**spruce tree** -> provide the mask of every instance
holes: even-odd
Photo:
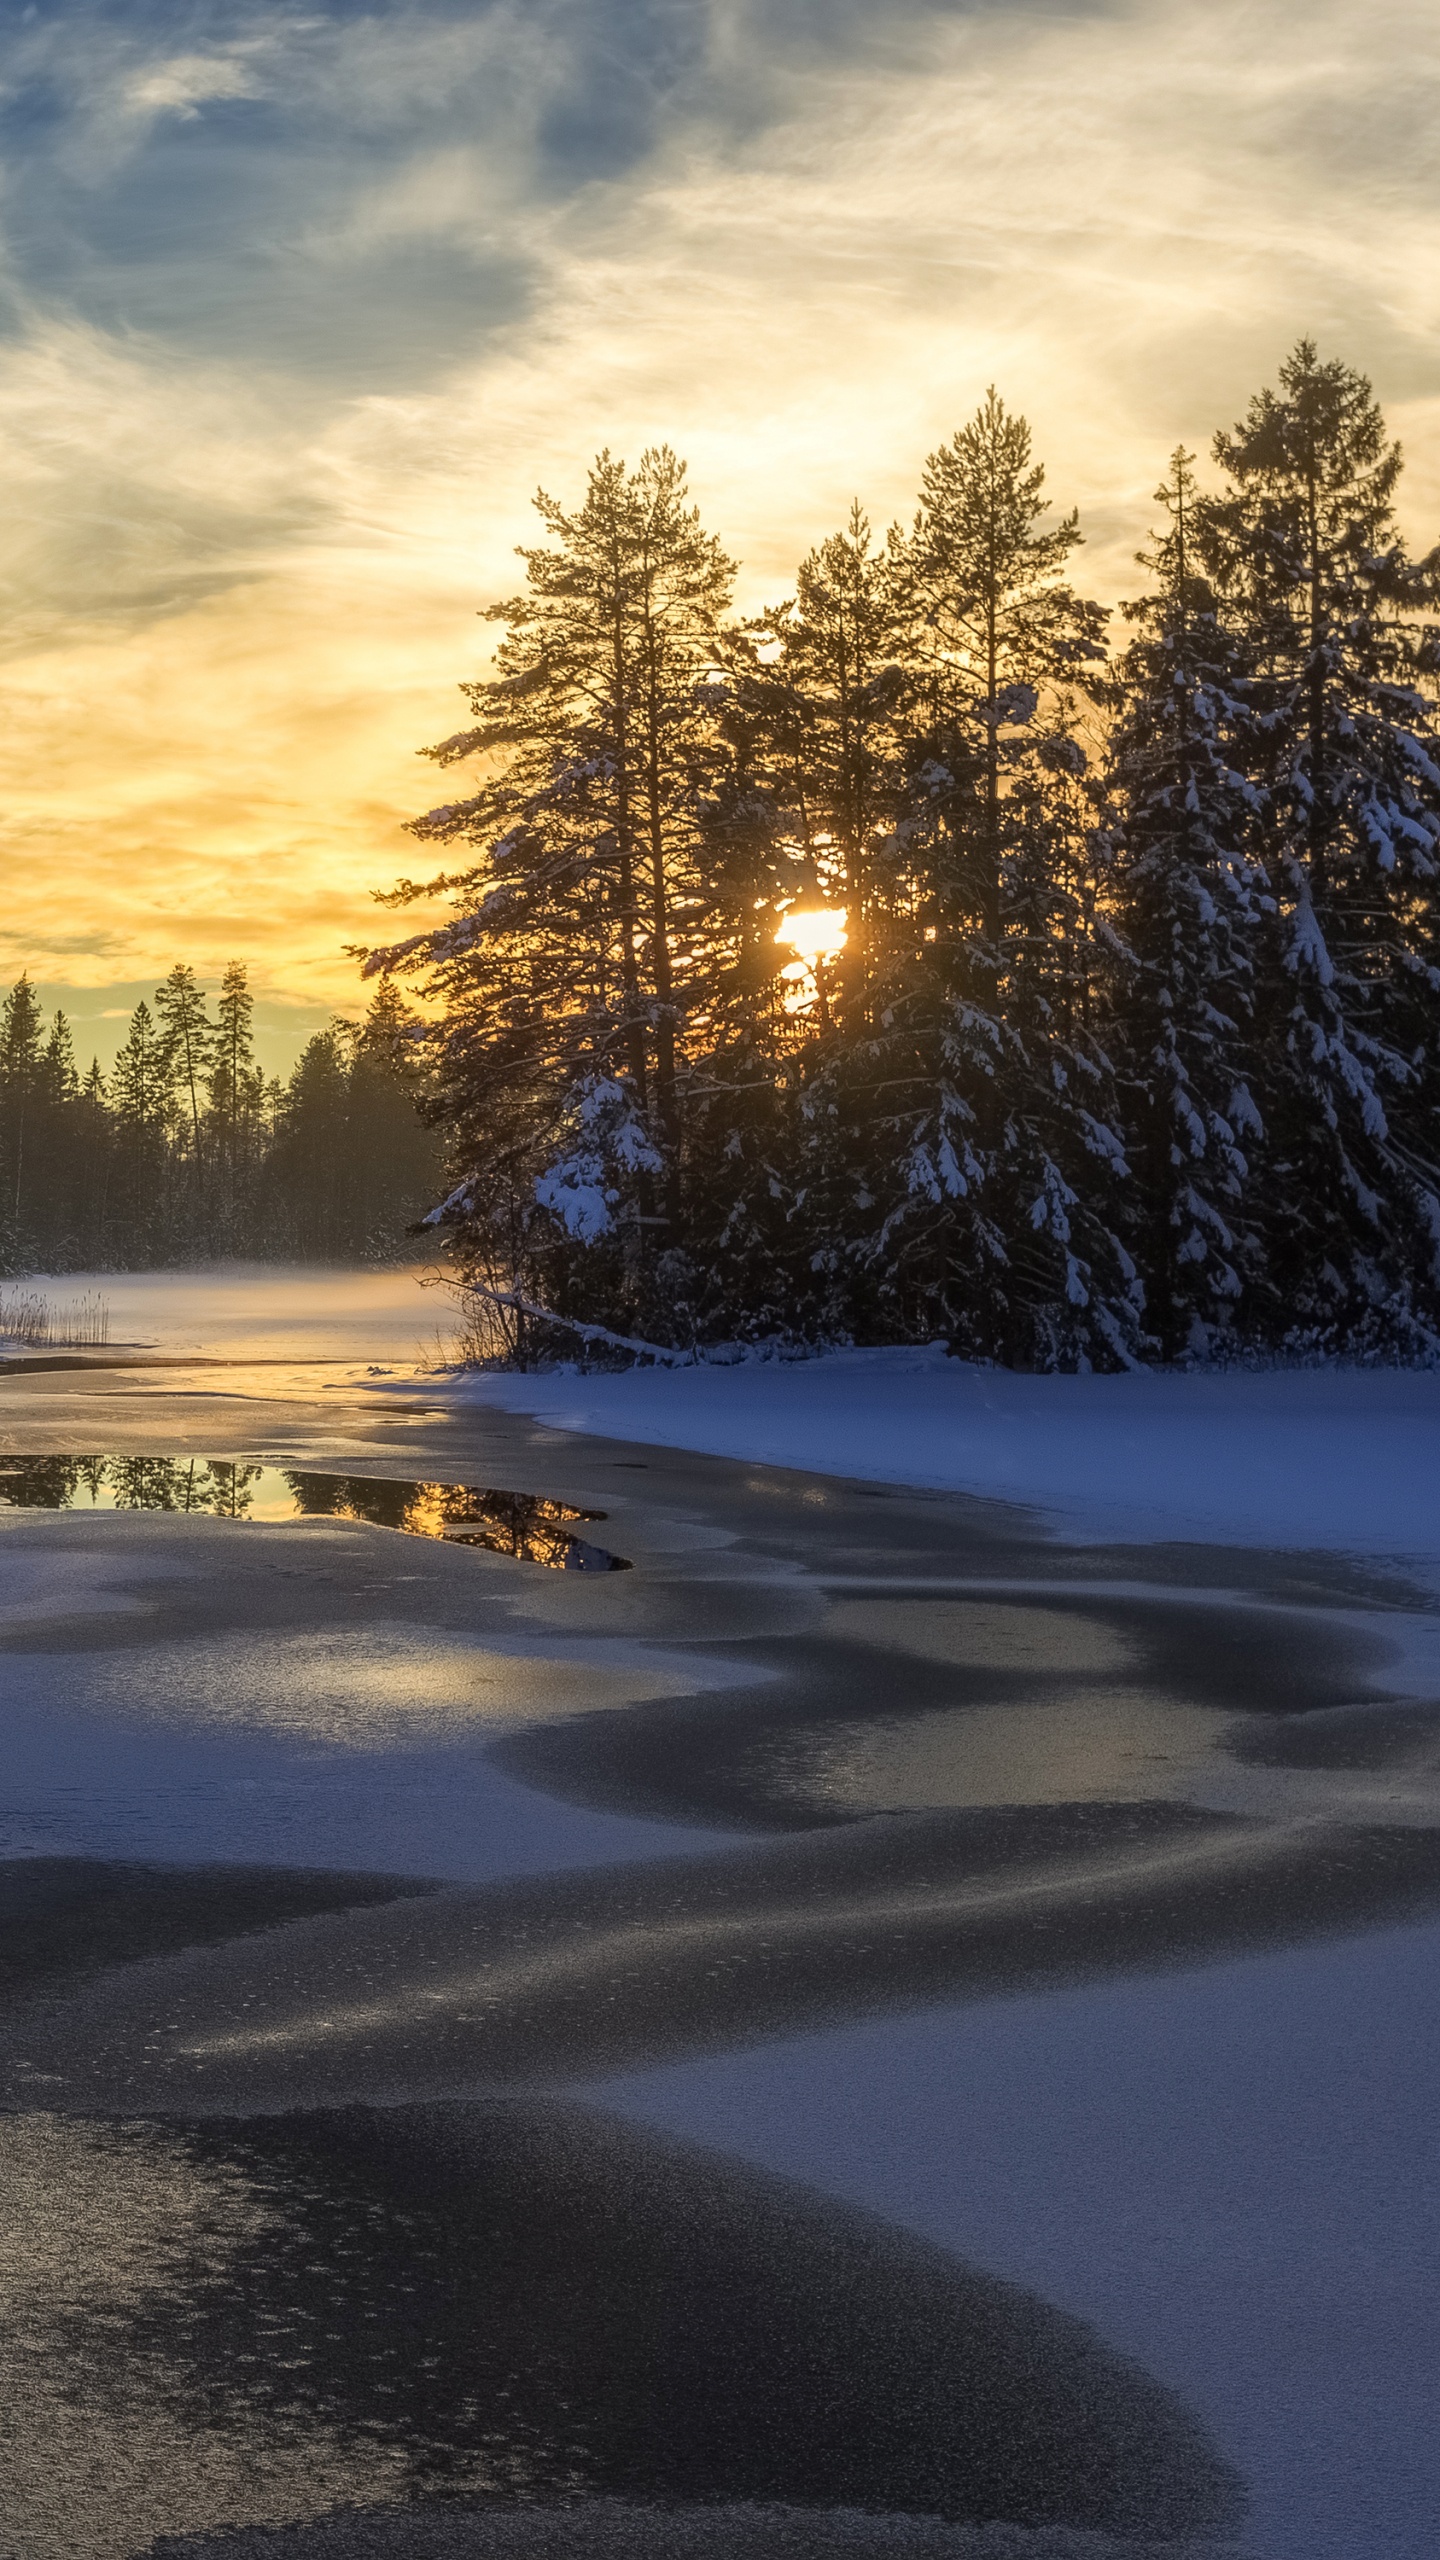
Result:
[[[244,964],[233,960],[225,969],[217,1002],[206,1076],[209,1107],[203,1128],[207,1135],[214,1177],[211,1217],[211,1244],[222,1251],[244,1250],[251,1241],[257,1177],[264,1133],[265,1082],[254,1058],[253,1027],[254,1004]],[[176,1051],[168,1040],[162,1044],[166,1070],[174,1081]]]
[[[78,1180],[77,1235],[77,1268],[108,1268],[112,1259],[112,1185],[115,1129],[105,1079],[97,1057],[93,1059],[82,1082],[75,1109]]]
[[[1230,487],[1197,511],[1198,550],[1246,658],[1254,783],[1264,793],[1263,850],[1278,925],[1260,993],[1267,1133],[1262,1178],[1271,1334],[1337,1350],[1434,1342],[1440,1322],[1440,1070],[1436,1034],[1437,867],[1440,863],[1440,756],[1432,684],[1440,649],[1429,615],[1440,598],[1440,552],[1412,562],[1396,528],[1394,500],[1402,463],[1367,379],[1304,340],[1235,428],[1214,441]]]
[[[1075,594],[1064,573],[1080,534],[1074,515],[1052,524],[1028,428],[992,390],[972,421],[928,461],[908,552],[913,680],[907,804],[893,835],[892,920],[885,946],[872,953],[875,1111],[866,1171],[877,1203],[868,1250],[891,1321],[905,1334],[944,1332],[956,1349],[1025,1366],[1111,1364],[1131,1358],[1137,1320],[1134,1268],[1118,1235],[1115,1191],[1126,1175],[1108,1054],[1096,1026],[1096,875],[1105,850],[1077,691],[1102,660],[1103,611]]]
[[[44,1176],[41,1113],[44,1065],[43,1013],[27,975],[22,975],[8,993],[0,1017],[0,1268],[11,1272],[32,1266],[35,1247],[34,1214]]]
[[[894,533],[878,545],[858,501],[845,526],[800,563],[794,596],[728,636],[718,726],[723,752],[706,811],[706,857],[713,897],[730,918],[732,965],[718,976],[708,1010],[711,1040],[693,1085],[688,1236],[699,1283],[694,1314],[701,1333],[832,1336],[850,1331],[856,1319],[856,1272],[850,1245],[856,1211],[870,1207],[859,1165],[869,954],[883,926],[884,856],[904,790],[905,689],[903,560]],[[786,936],[814,909],[844,912],[843,942],[824,959],[799,960]]]
[[[198,1174],[202,1162],[201,1097],[217,1034],[207,1015],[204,991],[192,967],[177,962],[156,992],[156,1007],[165,1043],[168,1068],[188,1115],[192,1160]],[[232,1045],[236,1026],[231,1024]],[[229,1070],[233,1082],[234,1061]]]
[[[121,1261],[129,1267],[147,1268],[166,1259],[169,1245],[167,1170],[167,1138],[175,1100],[173,1078],[164,1040],[144,999],[133,1010],[126,1040],[118,1052],[108,1091],[115,1124],[115,1217]]]
[[[267,1156],[264,1186],[264,1224],[272,1248],[307,1261],[345,1258],[352,1241],[351,1201],[356,1136],[351,1119],[352,1026],[338,1018],[307,1041],[284,1090],[274,1141]]]
[[[56,1009],[42,1053],[37,1083],[35,1120],[41,1178],[34,1226],[40,1261],[48,1271],[71,1267],[78,1259],[78,1239],[82,1221],[79,1092],[70,1027],[63,1010]]]
[[[352,1175],[347,1250],[364,1259],[391,1256],[406,1248],[407,1233],[418,1225],[444,1190],[444,1150],[440,1135],[425,1124],[428,1104],[421,1022],[389,979],[382,978],[367,1012],[354,1031],[349,1076]]]
[[[1155,497],[1168,516],[1165,529],[1138,558],[1156,577],[1152,593],[1122,608],[1135,633],[1114,670],[1111,780],[1123,823],[1114,922],[1121,942],[1116,1031],[1134,1181],[1125,1233],[1146,1282],[1146,1329],[1165,1360],[1206,1351],[1235,1332],[1243,1290],[1259,1283],[1249,1151],[1262,1132],[1252,1091],[1254,978],[1265,898],[1250,847],[1260,798],[1242,770],[1250,751],[1243,662],[1195,560],[1193,456],[1181,447]]]
[[[339,1263],[389,1258],[406,1248],[407,1233],[433,1204],[442,1176],[439,1147],[419,1120],[420,1081],[414,1058],[416,1019],[385,980],[360,1025],[338,1017],[308,1041],[279,1097],[263,1169],[259,1230],[268,1251]]]
[[[451,1131],[460,1176],[449,1207],[476,1268],[495,1259],[563,1301],[580,1252],[589,1304],[662,1325],[674,1315],[674,1285],[656,1274],[660,1254],[682,1244],[683,1122],[690,1022],[714,981],[719,924],[701,862],[701,806],[714,748],[710,677],[733,573],[688,500],[683,465],[665,448],[645,453],[633,474],[606,454],[595,463],[579,510],[536,498],[550,544],[523,551],[527,588],[488,615],[505,626],[492,677],[463,687],[476,723],[428,752],[444,767],[482,757],[495,769],[472,792],[413,823],[421,841],[466,847],[461,869],[394,892],[394,903],[444,889],[457,910],[453,924],[368,957],[369,970],[419,970],[445,1018],[433,1059],[437,1113]]]
[[[911,684],[907,563],[896,531],[876,545],[868,518],[857,500],[844,532],[830,537],[801,561],[794,598],[748,627],[746,654],[733,660],[739,704],[764,727],[764,774],[776,834],[798,866],[782,884],[792,901],[809,900],[846,909],[848,938],[834,971],[840,1017],[862,1005],[867,952],[884,910],[884,852],[903,807]]]

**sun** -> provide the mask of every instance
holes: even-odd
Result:
[[[777,945],[792,949],[808,967],[821,966],[838,955],[846,945],[848,910],[840,908],[791,910],[782,920],[775,937]]]

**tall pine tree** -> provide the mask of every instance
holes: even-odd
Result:
[[[156,992],[156,1009],[162,1029],[168,1068],[188,1120],[192,1161],[198,1178],[203,1163],[201,1096],[213,1058],[217,1034],[207,1014],[205,994],[192,967],[177,962]],[[232,1003],[228,1037],[232,1050],[245,1037]],[[236,1083],[238,1061],[233,1056],[226,1065],[226,1092]]]
[[[1242,769],[1251,750],[1239,643],[1225,627],[1194,555],[1195,457],[1178,447],[1157,497],[1169,521],[1140,559],[1157,580],[1151,594],[1122,608],[1135,633],[1114,670],[1111,781],[1123,820],[1122,849],[1115,886],[1115,921],[1122,946],[1115,1032],[1135,1177],[1125,1233],[1146,1278],[1146,1327],[1164,1359],[1203,1354],[1236,1330],[1243,1289],[1259,1285],[1250,1151],[1261,1132],[1252,1086],[1254,980],[1266,901],[1250,847],[1262,798]]]
[[[8,993],[0,1019],[0,1269],[14,1272],[31,1266],[35,1250],[36,1214],[45,1171],[42,1127],[44,1072],[43,1013],[27,975],[22,975]]]
[[[209,1039],[206,1076],[209,1108],[202,1127],[208,1134],[208,1221],[215,1251],[232,1252],[244,1249],[253,1225],[253,1214],[265,1129],[265,1082],[254,1056],[253,1007],[245,965],[233,960],[225,969]],[[173,1091],[182,1055],[175,1031],[168,1028],[160,1046]],[[170,1024],[177,1022],[182,998],[172,972]]]
[[[167,1140],[175,1103],[174,1079],[163,1034],[158,1030],[149,1006],[142,999],[135,1007],[110,1080],[109,1098],[115,1124],[115,1178],[112,1188],[113,1231],[122,1262],[145,1268],[167,1260],[170,1236]]]
[[[1396,527],[1394,499],[1402,463],[1366,378],[1304,340],[1215,451],[1230,486],[1196,512],[1197,547],[1246,662],[1253,780],[1264,795],[1263,851],[1278,918],[1273,961],[1260,990],[1267,1141],[1263,1160],[1270,1333],[1336,1349],[1430,1343],[1440,1327],[1440,1070],[1436,1034],[1437,883],[1440,879],[1440,748],[1432,683],[1440,653],[1429,615],[1440,600],[1440,552],[1412,562]]]
[[[708,690],[733,571],[688,500],[683,465],[666,449],[646,453],[634,473],[602,454],[577,511],[537,498],[550,544],[524,551],[526,590],[489,614],[505,626],[493,677],[463,687],[477,723],[429,752],[444,767],[482,756],[496,769],[468,797],[433,810],[412,828],[422,841],[468,847],[462,868],[394,899],[447,890],[457,910],[453,924],[369,957],[370,970],[420,970],[444,1017],[434,1059],[439,1111],[452,1127],[463,1176],[450,1204],[475,1267],[507,1266],[561,1304],[582,1262],[587,1303],[627,1322],[673,1325],[677,1291],[662,1257],[682,1247],[685,1080],[691,1021],[712,985],[723,928],[701,859],[702,805],[714,745]]]
[[[1080,531],[1073,515],[1053,524],[1027,426],[991,391],[972,421],[926,463],[920,511],[908,546],[913,694],[907,805],[894,833],[888,946],[872,955],[876,1114],[867,1169],[878,1210],[869,1248],[882,1295],[903,1332],[945,1332],[956,1348],[1029,1367],[1128,1360],[1136,1334],[1136,1276],[1118,1232],[1113,1193],[1126,1174],[1109,1057],[1095,1025],[1095,874],[1105,852],[1075,694],[1102,659],[1103,610],[1076,595],[1064,572]]]

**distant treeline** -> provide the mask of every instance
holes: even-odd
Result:
[[[338,1019],[310,1040],[287,1082],[266,1078],[254,1058],[251,997],[242,965],[227,968],[213,1015],[195,971],[177,963],[150,1004],[137,1004],[112,1073],[77,1071],[70,1028],[62,1012],[47,1020],[26,977],[11,988],[0,1014],[0,1275],[75,1269],[147,1269],[231,1256],[328,1261],[383,1260],[405,1250],[406,1229],[431,1206],[440,1177],[437,1143],[418,1122],[411,1014],[386,982],[358,1025]]]
[[[543,495],[522,591],[491,611],[503,628],[493,673],[464,686],[471,718],[431,754],[463,779],[414,827],[440,876],[399,886],[394,902],[447,891],[454,918],[370,958],[423,984],[432,1112],[450,1134],[456,1253],[477,1281],[566,1319],[678,1346],[756,1336],[949,1344],[1014,1366],[1073,1367],[1250,1351],[1436,1357],[1440,1330],[1440,551],[1411,557],[1395,520],[1400,458],[1365,378],[1304,342],[1213,448],[1203,483],[1183,449],[1172,455],[1136,595],[1117,622],[1076,587],[1078,521],[1050,513],[1026,425],[995,395],[925,463],[914,517],[877,538],[860,509],[801,563],[792,596],[747,622],[732,617],[733,565],[693,509],[673,453],[598,459],[574,508]]]

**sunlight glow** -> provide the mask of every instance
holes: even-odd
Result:
[[[448,729],[457,680],[483,676],[489,643],[475,609],[511,592],[537,480],[573,507],[592,456],[667,441],[688,459],[703,523],[741,563],[740,614],[776,607],[859,493],[877,529],[911,520],[922,462],[969,418],[990,381],[1031,424],[1057,515],[1081,509],[1083,593],[1130,597],[1165,455],[1239,415],[1304,327],[1368,372],[1409,455],[1401,523],[1423,554],[1440,508],[1440,377],[1434,323],[1440,208],[1426,145],[1440,95],[1432,0],[1133,0],[1090,8],[621,8],[236,9],[107,5],[0,26],[14,188],[47,216],[6,239],[6,285],[24,319],[0,340],[0,451],[27,501],[0,521],[7,612],[0,985],[23,970],[78,1016],[81,1070],[184,949],[204,979],[244,957],[256,994],[305,1018],[274,1029],[272,1059],[362,998],[344,945],[377,938],[371,897],[414,858],[402,826],[434,797],[415,753]],[[602,60],[636,109],[604,179],[554,138]],[[653,25],[706,28],[693,77],[652,79]],[[780,644],[756,629],[762,669]]]
[[[783,919],[775,937],[777,945],[793,949],[807,966],[814,967],[836,957],[845,946],[848,911],[842,908],[794,910]]]

